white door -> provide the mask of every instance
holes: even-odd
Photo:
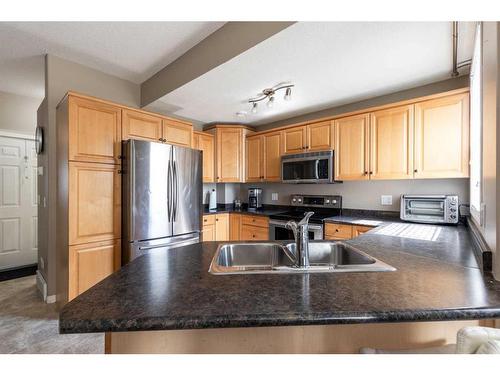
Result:
[[[16,138],[0,137],[0,270],[15,267],[37,263],[37,191],[36,187],[37,177],[37,165],[36,154],[33,141]]]

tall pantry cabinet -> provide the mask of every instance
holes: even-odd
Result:
[[[192,125],[188,123],[75,93],[69,92],[57,107],[57,216],[57,237],[56,241],[57,253],[57,300],[61,305],[74,298],[120,268],[121,264],[121,162],[121,141],[130,138],[175,144],[190,147],[192,143]]]

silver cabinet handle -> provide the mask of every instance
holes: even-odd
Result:
[[[173,178],[174,190],[173,188],[174,194],[174,200],[173,205],[174,203],[173,214],[173,220],[175,223],[177,214],[178,198],[178,188],[177,169],[177,165],[175,161],[173,161]]]
[[[167,206],[168,222],[172,221],[172,178],[171,165],[171,161],[169,160],[167,168],[167,197],[168,203],[167,201]]]

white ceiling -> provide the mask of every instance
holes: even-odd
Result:
[[[16,22],[12,23],[0,22],[0,90],[27,96],[44,97],[44,74],[43,55],[48,53],[82,64],[136,83],[140,83],[177,58],[223,25],[225,22]]]
[[[451,22],[374,22],[299,22],[266,40],[249,50],[168,94],[155,103],[159,109],[162,105],[173,110],[174,114],[204,122],[240,122],[256,125],[330,107],[353,102],[449,78],[452,66],[452,29]],[[270,109],[261,104],[257,115],[249,114],[244,118],[236,117],[236,111],[250,110],[247,100],[265,88],[287,81],[294,82],[293,99],[289,102],[283,101],[281,92],[277,98],[274,108]],[[473,44],[473,23],[460,23],[459,61],[470,58]]]

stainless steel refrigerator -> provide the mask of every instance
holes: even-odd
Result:
[[[173,248],[199,242],[201,227],[202,203],[202,155],[200,151],[178,146],[138,140],[131,140],[123,142],[123,177],[122,181],[123,237],[122,259],[124,264],[151,250],[162,248]]]

